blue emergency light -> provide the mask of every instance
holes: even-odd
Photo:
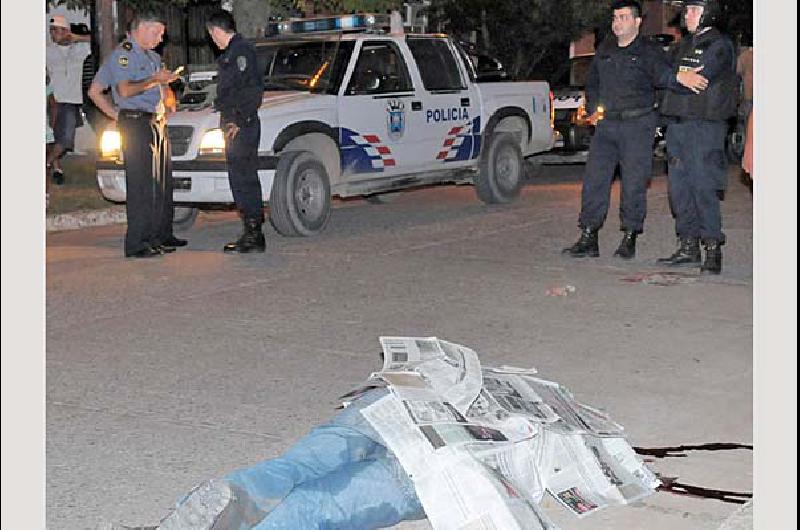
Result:
[[[265,31],[266,37],[292,35],[297,35],[321,32],[352,32],[376,29],[389,25],[388,16],[371,14],[351,14],[331,17],[304,19],[291,19],[284,21],[269,22]]]

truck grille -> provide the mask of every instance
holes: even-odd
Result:
[[[187,152],[192,138],[193,130],[193,126],[168,126],[168,135],[172,149],[172,156],[184,156]]]

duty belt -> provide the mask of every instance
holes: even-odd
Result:
[[[139,110],[127,109],[119,109],[119,117],[134,120],[144,119],[150,121],[158,121],[162,119],[163,115],[156,114],[156,113]]]
[[[605,110],[603,114],[604,119],[615,120],[624,120],[636,118],[644,116],[654,111],[654,107],[648,107],[646,108],[630,109],[618,111]]]

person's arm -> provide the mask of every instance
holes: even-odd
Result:
[[[80,35],[72,33],[70,33],[70,37],[69,38],[71,43],[90,43],[91,41],[91,35]]]
[[[48,115],[50,127],[54,129],[57,116],[58,112],[58,108],[57,103],[52,93],[47,96],[48,110]]]
[[[117,90],[120,96],[124,98],[128,98],[142,93],[152,88],[162,84],[167,85],[180,77],[169,70],[162,68],[146,79],[138,81],[125,80],[121,81],[117,84]]]
[[[745,172],[752,176],[753,170],[753,111],[751,111],[748,117],[744,152],[742,160],[742,167]]]
[[[115,121],[118,119],[118,110],[114,105],[111,99],[111,97],[104,93],[105,88],[94,79],[88,91],[88,95],[95,105],[99,109],[110,118]]]
[[[687,90],[694,93],[698,93],[706,89],[708,85],[708,78],[698,72],[704,69],[703,67],[696,68],[691,70],[674,72],[674,66],[670,63],[667,53],[658,47],[654,47],[652,61],[652,69],[651,73],[655,87],[669,89],[681,93],[686,93]]]
[[[598,58],[598,54],[596,53],[591,62],[589,71],[587,75],[585,88],[586,104],[586,111],[590,116],[595,115],[597,111],[599,92],[599,81]]]

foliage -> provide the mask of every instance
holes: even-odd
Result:
[[[401,10],[403,4],[402,0],[315,0],[308,2],[301,0],[268,0],[274,14],[281,16],[290,16],[297,15],[305,9],[307,4],[313,4],[313,8],[316,13],[323,13],[340,14],[354,12],[363,12],[382,13],[394,10]]]
[[[606,0],[433,0],[428,13],[433,30],[445,31],[459,38],[470,40],[474,32],[478,45],[501,60],[512,77],[516,79],[529,79],[533,77],[544,77],[554,80],[566,72],[569,42],[591,28],[608,24],[608,4]]]
[[[157,10],[166,6],[177,6],[182,7],[190,4],[201,3],[206,3],[201,0],[121,0],[120,3],[129,6],[135,11],[139,11],[149,9]],[[88,12],[92,4],[92,0],[46,0],[46,7],[64,6],[69,9],[80,10]]]

